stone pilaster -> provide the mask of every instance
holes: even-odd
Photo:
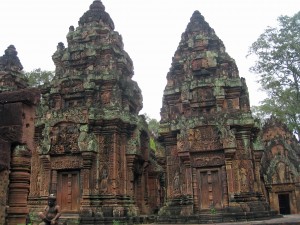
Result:
[[[30,180],[30,161],[31,155],[30,151],[25,147],[27,146],[23,146],[17,145],[13,151],[12,156],[10,178],[9,190],[8,201],[9,207],[7,212],[8,214],[8,224],[25,224],[26,217],[29,212],[27,205],[27,199],[29,192],[30,184],[29,186]]]

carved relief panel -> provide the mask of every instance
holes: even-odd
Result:
[[[190,129],[189,132],[189,140],[191,148],[190,148],[192,152],[200,151],[206,151],[222,149],[222,147],[219,136],[217,127],[211,126],[205,126],[194,129]]]
[[[111,188],[111,183],[110,179],[112,171],[110,165],[110,155],[111,150],[112,146],[112,138],[109,134],[104,136],[100,136],[99,139],[100,148],[99,155],[99,172],[100,170],[99,179],[99,193],[102,194],[107,194],[109,191],[110,186]]]
[[[84,90],[83,86],[83,82],[82,80],[74,79],[72,80],[70,80],[62,81],[61,86],[60,84],[61,90],[61,94],[65,94],[74,93],[80,92]]]
[[[208,62],[206,58],[201,58],[193,60],[192,65],[192,69],[193,71],[197,71],[203,69],[205,69],[209,67],[208,64]]]
[[[233,160],[232,169],[233,167],[234,179],[234,184],[235,192],[246,192],[253,191],[254,183],[253,165],[251,160]]]
[[[61,123],[52,127],[50,134],[51,143],[51,147],[50,154],[58,154],[71,153],[75,153],[79,152],[78,142],[79,132],[79,125],[71,123]]]
[[[181,171],[180,162],[180,161],[179,157],[175,156],[168,156],[167,158],[168,182],[169,192],[168,192],[171,197],[175,197],[181,195],[182,191],[182,187],[183,179]]]
[[[195,103],[199,103],[199,105],[197,106],[204,107],[210,107],[216,104],[216,100],[214,95],[213,90],[214,89],[206,87],[204,88],[198,88],[193,90],[192,93],[192,98],[191,102]]]

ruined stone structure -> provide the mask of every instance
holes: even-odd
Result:
[[[68,47],[62,43],[58,43],[57,50],[52,57],[56,67],[54,78],[49,86],[43,90],[42,99],[37,118],[35,136],[36,147],[33,151],[29,203],[32,212],[40,211],[47,203],[47,195],[54,193],[64,215],[71,214],[79,219],[81,224],[101,224],[108,218],[134,217],[140,214],[152,214],[161,205],[161,180],[162,168],[156,161],[154,152],[150,149],[148,128],[144,116],[138,115],[142,107],[142,97],[141,92],[136,82],[132,80],[133,72],[133,63],[129,56],[124,50],[121,36],[114,29],[114,24],[101,1],[94,1],[87,12],[81,17],[77,28],[71,26],[67,35]]]
[[[300,198],[299,173],[300,151],[297,141],[289,130],[272,117],[261,130],[251,114],[247,86],[244,78],[240,78],[235,61],[226,53],[224,45],[198,11],[194,12],[174,55],[163,95],[159,136],[160,143],[154,149],[151,135],[144,117],[138,114],[142,107],[142,95],[137,83],[132,80],[133,64],[129,56],[124,50],[121,36],[114,29],[114,24],[101,1],[95,0],[88,11],[79,19],[78,27],[70,26],[67,36],[67,48],[60,41],[52,58],[56,67],[54,78],[49,85],[43,87],[41,101],[37,108],[35,121],[35,106],[41,97],[37,90],[28,88],[15,47],[10,45],[0,60],[0,179],[0,224],[15,225],[25,223],[25,219],[29,214],[35,225],[40,221],[34,216],[46,206],[48,194],[55,194],[63,213],[60,221],[73,220],[78,224],[109,224],[114,220],[139,223],[144,218],[158,212],[157,222],[179,223],[203,223],[266,218],[276,213],[271,208],[283,214],[300,212],[299,198]]]
[[[300,213],[300,201],[299,203],[300,195],[300,146],[294,135],[289,131],[287,127],[274,117],[271,117],[265,124],[261,132],[261,138],[264,144],[265,150],[262,159],[262,172],[266,189],[266,196],[268,196],[271,208],[275,209],[281,214],[293,214]]]
[[[36,89],[25,89],[27,85],[24,75],[22,72],[22,66],[17,55],[16,48],[12,45],[7,48],[3,57],[0,57],[0,181],[0,224],[16,225],[17,224],[24,224],[29,211],[27,205],[27,199],[29,191],[31,151],[33,147],[34,121],[35,115],[35,105],[38,103],[40,94]]]
[[[192,223],[211,221],[212,216],[217,221],[227,221],[263,217],[270,215],[269,207],[263,194],[260,176],[260,160],[263,149],[255,149],[254,140],[257,136],[257,127],[250,111],[248,91],[244,78],[240,78],[238,70],[234,60],[226,53],[224,45],[200,13],[195,11],[188,24],[173,58],[171,67],[167,77],[167,84],[164,91],[161,113],[160,138],[166,149],[167,203],[160,211],[160,219],[165,221],[168,217],[175,221],[188,219]]]

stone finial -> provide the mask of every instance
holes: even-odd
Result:
[[[99,22],[101,21],[109,25],[109,26],[113,31],[114,27],[114,24],[110,16],[106,11],[105,13],[105,7],[100,0],[95,0],[90,6],[89,10],[86,12],[84,14],[80,19],[79,21],[79,25],[83,25],[87,23],[94,22]]]
[[[99,9],[104,11],[105,9],[105,7],[100,0],[95,0],[90,6],[90,10],[98,10]]]
[[[23,68],[19,59],[17,55],[18,53],[14,45],[11,45],[5,50],[5,54],[1,57],[0,58],[0,70],[5,71],[13,71],[18,72],[22,70]]]
[[[195,10],[193,14],[191,18],[190,17],[190,22],[187,26],[186,32],[187,31],[192,32],[207,31],[207,33],[211,33],[214,32],[214,31],[205,20],[204,18],[198,10]]]

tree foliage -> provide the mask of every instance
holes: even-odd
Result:
[[[300,82],[300,11],[291,17],[287,16],[282,16],[278,17],[279,27],[268,27],[251,46],[249,50],[249,55],[256,55],[257,59],[254,66],[249,69],[260,76],[258,81],[261,85],[263,90],[267,93],[268,97],[261,102],[261,105],[255,108],[256,114],[265,117],[273,115],[282,120],[292,130],[300,137],[300,128],[298,124],[300,123],[300,90],[299,86]]]
[[[54,76],[54,72],[42,70],[39,68],[34,70],[30,72],[25,72],[24,74],[25,76],[28,80],[29,86],[34,87],[38,87],[38,86],[50,83]]]
[[[156,119],[151,118],[145,113],[144,115],[147,123],[148,125],[149,130],[154,137],[158,137],[159,123]]]

